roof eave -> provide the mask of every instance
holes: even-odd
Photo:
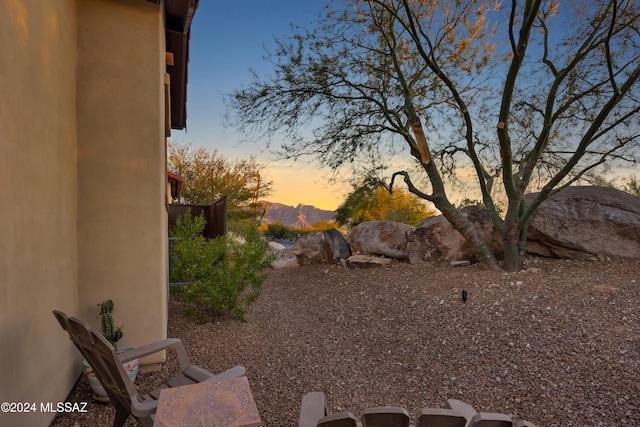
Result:
[[[200,0],[166,0],[165,9],[166,51],[173,54],[174,61],[173,65],[167,65],[167,71],[170,77],[171,128],[180,130],[186,128],[186,110],[187,94],[189,47],[192,21]]]

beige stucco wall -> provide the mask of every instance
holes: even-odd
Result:
[[[61,331],[51,312],[54,308],[74,312],[78,304],[77,253],[76,91],[76,24],[75,1],[71,0],[2,0],[0,4],[0,184],[0,364],[0,402],[32,402],[63,401],[79,374],[77,351]],[[0,414],[0,426],[46,426],[55,414],[37,412],[29,414]]]
[[[136,346],[166,337],[167,301],[167,244],[166,177],[164,123],[164,87],[165,49],[164,26],[160,7],[144,0],[130,1],[95,0],[78,2],[78,65],[77,76],[78,158],[78,249],[79,315],[97,325],[96,304],[108,299],[114,300],[114,321],[123,326],[124,338],[119,344]]]
[[[0,402],[35,402],[39,410],[31,414],[0,414],[0,425],[47,426],[55,414],[39,412],[40,402],[63,402],[80,373],[79,354],[50,312],[56,308],[96,324],[96,304],[108,298],[114,299],[116,323],[124,325],[123,345],[138,345],[166,337],[167,302],[166,177],[164,125],[164,32],[161,7],[143,0],[1,0],[0,5],[0,203],[0,381]]]

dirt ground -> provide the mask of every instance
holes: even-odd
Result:
[[[516,273],[490,272],[475,266],[441,268],[394,263],[388,267],[354,270],[334,265],[317,265],[271,271],[260,300],[248,309],[249,323],[223,318],[201,325],[183,316],[186,305],[170,301],[169,336],[181,338],[194,363],[212,371],[221,371],[237,364],[245,365],[251,388],[265,426],[296,426],[302,395],[312,391],[325,391],[330,412],[349,410],[358,416],[364,408],[389,405],[403,407],[412,413],[424,407],[440,407],[450,398],[461,399],[480,411],[511,414],[516,421],[526,419],[540,426],[609,426],[640,425],[640,261],[570,261],[529,258],[525,270]],[[91,402],[88,414],[58,415],[52,426],[110,426],[114,414],[110,406]],[[171,354],[162,371],[140,375],[136,382],[140,390],[147,390],[177,369]],[[91,401],[90,391],[82,378],[67,401]],[[466,302],[461,297],[463,289],[468,293]],[[126,425],[138,425],[131,418]]]

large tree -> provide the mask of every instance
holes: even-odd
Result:
[[[382,220],[400,222],[415,226],[422,220],[436,214],[434,210],[429,208],[422,199],[401,189],[396,190],[391,193],[386,188],[375,183],[365,183],[353,184],[353,190],[339,207],[336,212],[336,221],[341,225],[346,225],[353,227],[365,221]]]
[[[458,171],[472,169],[485,206],[493,222],[504,237],[506,270],[522,268],[528,219],[543,200],[611,162],[637,164],[639,143],[640,17],[634,0],[570,1],[514,0],[507,2],[480,0],[357,0],[334,3],[315,29],[294,28],[292,37],[278,39],[278,47],[270,56],[274,69],[272,76],[256,76],[251,84],[228,97],[240,129],[268,137],[284,133],[283,155],[295,158],[310,154],[332,169],[373,159],[389,159],[394,166],[401,155],[411,165],[388,176],[392,188],[397,177],[403,179],[411,192],[431,202],[476,249],[481,263],[497,270],[497,260],[480,234],[450,201],[447,185]],[[508,202],[504,218],[497,214],[494,199],[498,187],[498,183]],[[537,197],[525,205],[524,194],[532,189],[540,190]]]
[[[258,201],[270,193],[272,186],[272,182],[265,179],[263,166],[253,157],[231,161],[214,149],[210,150],[203,147],[195,147],[190,144],[169,143],[168,150],[168,165],[171,170],[182,177],[184,181],[181,193],[181,202],[200,204],[211,204],[223,196],[227,196],[227,208],[229,218],[232,224],[241,223],[246,219],[253,218],[260,214]]]

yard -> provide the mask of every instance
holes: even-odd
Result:
[[[411,413],[423,407],[440,407],[450,398],[463,400],[482,412],[510,413],[517,420],[526,419],[540,426],[605,426],[640,425],[640,261],[570,261],[530,258],[526,270],[516,273],[485,272],[476,266],[450,268],[396,263],[386,268],[349,270],[339,266],[319,265],[271,271],[260,300],[248,310],[249,324],[227,319],[215,319],[212,323],[198,324],[182,316],[186,307],[172,300],[170,304],[169,336],[181,338],[194,363],[215,372],[238,364],[244,365],[264,426],[296,426],[302,396],[309,391],[325,391],[331,412],[349,410],[357,415],[366,407],[390,405],[404,407]],[[88,413],[58,416],[52,426],[111,426],[113,412],[109,405],[90,403]],[[143,391],[176,367],[172,356],[161,372],[140,375],[136,382]],[[67,401],[91,401],[88,386],[81,379]],[[468,302],[462,303],[461,290],[467,290]],[[131,418],[126,425],[138,425]]]

